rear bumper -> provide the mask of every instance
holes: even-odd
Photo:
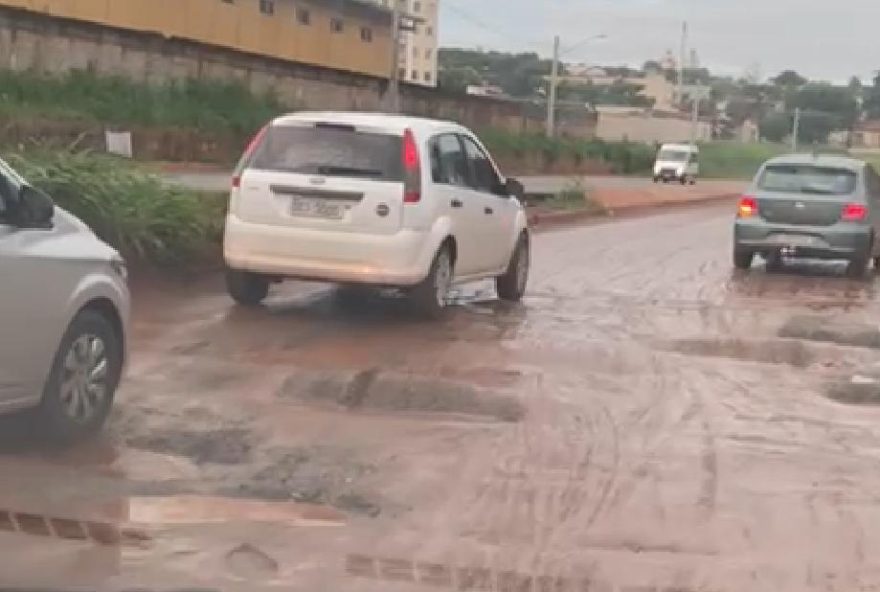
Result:
[[[433,254],[430,248],[429,233],[405,230],[389,235],[378,235],[271,226],[245,222],[230,214],[226,220],[224,239],[224,260],[231,269],[286,277],[345,283],[358,283],[387,286],[412,286],[422,281],[428,274]]]
[[[803,257],[832,259],[836,258],[847,259],[855,255],[868,254],[871,247],[871,226],[862,224],[840,223],[829,226],[811,226],[775,224],[760,220],[738,220],[735,224],[734,239],[736,247],[749,249],[763,253],[772,253],[785,250],[787,254]]]

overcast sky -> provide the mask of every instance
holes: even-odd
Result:
[[[441,9],[441,46],[530,51],[550,55],[553,34],[561,35],[563,47],[570,46],[594,34],[608,34],[608,39],[587,44],[563,57],[567,61],[596,64],[641,66],[646,59],[658,59],[670,48],[677,56],[682,19],[689,21],[690,45],[698,51],[701,64],[718,73],[739,75],[758,65],[763,79],[791,67],[811,78],[843,82],[856,74],[868,82],[880,67],[880,0],[439,0]]]

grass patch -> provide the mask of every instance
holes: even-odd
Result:
[[[563,137],[548,138],[543,134],[529,134],[513,133],[496,129],[486,129],[479,133],[480,138],[494,155],[501,157],[511,157],[522,158],[532,156],[541,156],[546,163],[553,163],[565,158],[576,163],[593,160],[609,164],[616,174],[645,174],[650,172],[655,156],[653,148],[647,145],[629,142],[608,142],[598,139],[567,138]]]
[[[86,153],[54,152],[8,153],[4,158],[35,186],[47,192],[59,206],[77,216],[92,228],[96,234],[131,260],[161,266],[184,266],[217,257],[222,236],[226,204],[225,198],[167,186],[157,177],[122,159]]]
[[[85,71],[74,71],[61,75],[3,70],[0,74],[0,116],[11,118],[33,117],[62,120],[80,120],[112,125],[130,125],[184,127],[216,132],[228,131],[238,134],[249,134],[280,113],[287,110],[273,94],[255,95],[240,83],[195,80],[175,81],[157,85],[150,85],[115,76],[101,76]]]
[[[562,211],[586,211],[598,215],[603,215],[608,212],[603,205],[591,197],[580,179],[574,179],[565,188],[554,196],[542,202],[540,205],[548,209]]]

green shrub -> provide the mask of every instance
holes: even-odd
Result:
[[[113,125],[131,124],[161,126],[177,126],[214,131],[229,131],[240,134],[250,133],[286,109],[273,94],[255,95],[237,81],[224,82],[189,80],[156,85],[134,82],[122,77],[97,75],[87,71],[74,71],[56,76],[31,72],[16,72],[3,69],[0,73],[0,114],[13,117],[33,115],[48,118],[84,120]]]
[[[21,172],[29,182],[50,194],[58,205],[83,220],[103,239],[130,259],[158,265],[185,265],[215,254],[221,237],[226,200],[167,186],[158,178],[121,159],[84,153],[53,152],[49,153],[15,153],[6,155],[6,160]]]
[[[585,139],[560,137],[551,139],[542,134],[518,134],[496,129],[488,129],[480,132],[480,138],[492,153],[500,157],[511,156],[519,158],[532,154],[541,154],[548,163],[553,163],[568,157],[578,164],[588,160],[600,161],[608,164],[616,174],[647,174],[651,169],[655,154],[651,146],[628,142],[607,142],[597,139]]]

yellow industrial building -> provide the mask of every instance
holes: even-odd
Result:
[[[268,57],[383,77],[389,74],[392,59],[391,32],[391,12],[366,0],[0,0],[0,5],[63,18],[89,22],[120,29],[159,34],[166,37],[183,39]]]

